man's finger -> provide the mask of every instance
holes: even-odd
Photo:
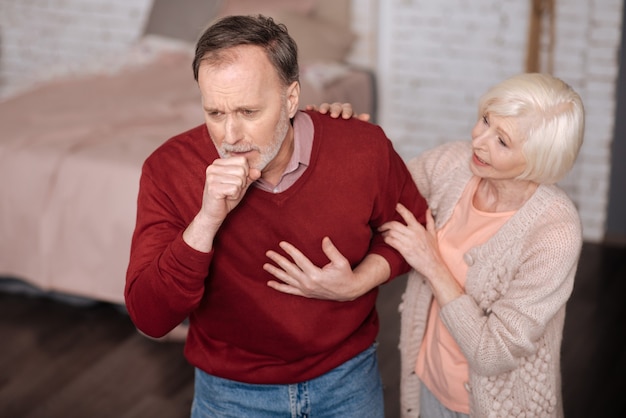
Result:
[[[292,259],[295,264],[305,273],[315,267],[307,257],[300,251],[294,246],[288,242],[283,241],[278,244]]]
[[[332,264],[341,264],[346,262],[346,260],[342,253],[338,250],[329,237],[325,237],[322,242],[322,249],[325,254],[329,259]]]
[[[298,288],[282,283],[275,281],[272,280],[267,282],[267,285],[275,290],[280,291],[280,292],[293,295],[306,297]]]
[[[264,265],[264,269],[285,282],[289,282],[293,284],[293,281],[289,279],[302,272],[298,266],[283,256],[276,252],[271,250],[266,251],[266,256],[279,266],[281,269],[269,264]]]

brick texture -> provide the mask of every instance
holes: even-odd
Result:
[[[450,140],[468,139],[476,117],[476,103],[481,93],[491,85],[511,75],[524,71],[531,1],[507,0],[441,0],[436,2],[424,0],[380,0],[379,64],[378,68],[380,95],[379,121],[405,160],[424,150]],[[604,236],[609,186],[610,152],[615,116],[615,94],[619,64],[617,60],[621,34],[622,0],[570,0],[556,3],[554,37],[553,73],[571,84],[581,95],[586,107],[586,126],[585,141],[578,160],[572,172],[561,184],[579,208],[585,239],[592,242],[601,241]],[[541,57],[547,58],[547,36],[543,36]]]
[[[481,93],[494,83],[516,73],[524,71],[530,0],[352,0],[352,30],[359,36],[349,57],[351,63],[375,70],[379,89],[379,121],[404,159],[408,159],[424,150],[450,140],[468,139],[476,117],[476,103]],[[587,121],[585,142],[575,169],[561,184],[579,207],[583,223],[585,240],[600,241],[604,235],[610,172],[610,151],[615,115],[615,98],[623,2],[619,0],[569,0],[557,3],[553,63],[554,74],[564,79],[578,90],[586,105]],[[12,94],[39,81],[64,75],[84,72],[93,58],[120,53],[140,36],[152,4],[152,0],[0,0],[0,98]],[[542,58],[547,57],[545,38]]]

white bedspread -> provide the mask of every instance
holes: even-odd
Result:
[[[142,163],[149,154],[168,138],[203,123],[199,91],[191,68],[193,48],[187,44],[155,36],[144,38],[127,53],[115,58],[106,57],[84,68],[92,75],[48,82],[0,103],[0,276],[21,279],[43,290],[122,304],[131,237],[135,222],[138,185]],[[336,101],[351,102],[358,111],[371,111],[374,96],[371,75],[367,72],[327,65],[303,68],[301,105]]]
[[[123,293],[131,236],[134,227],[139,176],[142,162],[162,141],[203,122],[199,94],[191,69],[190,53],[166,48],[158,53],[142,50],[153,54],[147,59],[132,62],[120,71],[47,84],[0,104],[0,276],[9,276],[24,280],[42,289],[123,304]]]

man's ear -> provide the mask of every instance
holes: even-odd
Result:
[[[300,89],[300,85],[299,81],[294,81],[287,89],[287,98],[289,114],[289,118],[293,118],[298,110],[299,103]]]

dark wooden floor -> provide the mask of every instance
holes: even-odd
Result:
[[[0,418],[132,418],[157,417],[172,418],[188,416],[193,391],[193,371],[182,357],[182,343],[152,341],[138,334],[123,311],[117,307],[105,304],[72,304],[48,297],[6,291],[0,293]],[[574,291],[569,303],[563,343],[563,390],[567,418],[626,416],[626,343],[624,338],[626,318],[625,290],[626,270],[626,248],[585,244]],[[387,417],[398,417],[398,367],[397,338],[399,330],[397,307],[404,285],[404,278],[384,286],[379,301],[381,324],[379,359],[385,387]]]

